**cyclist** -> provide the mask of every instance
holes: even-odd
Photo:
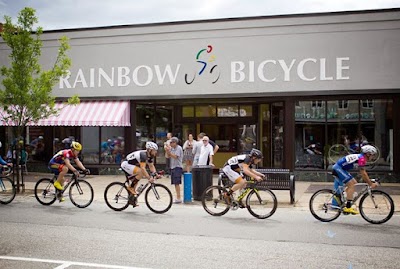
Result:
[[[3,159],[1,155],[0,156],[0,164],[4,166],[8,166],[11,167],[12,165],[12,163],[8,163]],[[2,144],[0,140],[0,149],[2,146]],[[3,168],[1,168],[1,172],[3,172]]]
[[[82,146],[79,142],[73,141],[71,143],[71,148],[62,150],[55,154],[49,162],[48,166],[51,171],[56,175],[57,175],[57,179],[54,183],[54,187],[58,190],[63,191],[64,177],[70,169],[77,177],[79,177],[79,173],[75,167],[71,164],[70,159],[73,159],[77,166],[83,171],[87,174],[91,174],[89,170],[85,168],[81,161],[78,158],[78,153],[82,150]],[[59,199],[61,203],[65,200],[62,196]]]
[[[154,165],[153,161],[157,154],[158,148],[157,144],[153,142],[149,141],[146,144],[146,150],[135,151],[127,155],[126,160],[121,163],[121,168],[129,174],[129,178],[133,180],[130,187],[127,187],[128,191],[133,195],[136,195],[136,186],[140,179],[147,178],[151,182],[153,182],[154,178],[159,178],[159,176],[156,172],[156,169]],[[151,174],[150,176],[146,169],[147,165],[149,167]]]
[[[361,153],[357,154],[350,154],[346,156],[339,159],[333,167],[333,175],[339,179],[339,182],[335,181],[335,190],[341,185],[347,185],[346,193],[347,197],[347,203],[343,210],[346,213],[357,214],[359,213],[356,209],[352,208],[353,196],[355,189],[355,185],[357,182],[354,178],[348,171],[356,166],[358,166],[360,174],[363,180],[369,184],[373,188],[377,187],[377,183],[372,182],[369,177],[365,169],[366,162],[374,155],[378,152],[375,147],[370,145],[366,145],[361,148]]]
[[[263,156],[262,152],[257,149],[252,149],[249,154],[245,154],[239,155],[232,157],[224,164],[223,171],[230,180],[235,183],[229,192],[224,195],[228,203],[231,203],[230,198],[231,194],[237,190],[243,189],[246,185],[246,181],[243,176],[242,171],[246,175],[251,177],[258,181],[260,181],[266,176],[252,168],[252,166],[258,164],[262,160]]]

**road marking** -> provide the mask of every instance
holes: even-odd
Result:
[[[63,269],[67,268],[71,265],[73,264],[70,263],[65,263],[53,269]]]
[[[149,269],[151,268],[137,267],[132,267],[115,265],[99,264],[93,263],[75,262],[71,261],[55,260],[46,259],[30,258],[19,257],[5,256],[0,256],[0,259],[6,260],[25,261],[32,262],[51,263],[62,264],[54,269],[62,269],[66,268],[70,266],[80,266],[93,267],[102,268],[121,269]]]
[[[332,238],[335,237],[336,233],[335,233],[331,231],[329,229],[327,233],[326,233],[328,237]]]

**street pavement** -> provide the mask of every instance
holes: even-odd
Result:
[[[290,205],[290,196],[289,191],[283,190],[273,190],[273,191],[277,198],[279,207],[283,207],[304,210],[308,210],[309,201],[312,194],[319,189],[326,188],[332,188],[334,182],[317,182],[295,181],[295,203]],[[115,181],[125,182],[125,176],[121,174],[119,175],[90,175],[85,178],[92,186],[94,190],[94,202],[104,202],[104,191],[107,185]],[[20,192],[18,195],[32,195],[35,184],[38,180],[44,177],[51,178],[53,174],[30,172],[24,176],[25,190]],[[395,213],[400,213],[400,183],[383,183],[378,188],[390,194],[394,201],[395,205]],[[163,184],[171,190],[174,198],[176,197],[175,188],[170,182],[170,178],[164,177],[156,181]],[[192,199],[192,201],[187,201],[181,206],[200,205],[202,202]],[[181,197],[189,197],[192,195],[184,194],[184,184],[181,185]],[[213,175],[213,183],[216,184],[218,179],[218,175]],[[147,182],[143,180],[138,184]],[[182,184],[185,181],[182,178]]]

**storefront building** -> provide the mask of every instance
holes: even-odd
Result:
[[[64,35],[70,38],[72,66],[68,76],[60,80],[53,93],[61,101],[75,94],[81,98],[81,104],[73,108],[64,108],[60,116],[37,123],[28,128],[27,135],[30,141],[40,136],[44,136],[45,160],[61,145],[56,141],[72,135],[84,145],[83,155],[85,164],[97,167],[117,166],[125,154],[142,147],[147,140],[154,140],[162,148],[167,132],[171,132],[184,142],[189,134],[207,133],[220,147],[215,159],[216,168],[220,168],[229,157],[249,150],[254,147],[261,149],[265,156],[261,167],[286,168],[296,171],[314,171],[326,173],[341,155],[357,151],[362,143],[374,144],[379,150],[379,157],[369,166],[375,171],[387,174],[400,174],[400,75],[400,9],[261,17],[150,24],[82,29],[50,31],[44,34],[43,64],[50,66],[57,49],[57,39]],[[156,163],[161,166],[165,163],[164,153],[161,149]]]

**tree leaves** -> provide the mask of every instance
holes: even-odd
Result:
[[[55,98],[52,94],[52,87],[58,82],[60,77],[66,75],[71,65],[71,61],[67,54],[70,47],[68,38],[64,36],[59,40],[60,45],[56,59],[51,69],[43,71],[40,62],[41,51],[43,44],[40,38],[43,32],[41,26],[34,30],[34,26],[38,21],[35,9],[27,7],[19,12],[17,23],[13,24],[10,16],[4,16],[5,22],[1,36],[10,49],[9,57],[10,61],[8,66],[2,66],[0,72],[3,77],[2,84],[3,87],[0,86],[0,103],[4,108],[5,113],[2,115],[5,122],[11,122],[18,127],[14,136],[18,137],[22,134],[24,127],[30,122],[36,122],[41,119],[59,113],[54,108]],[[79,98],[74,96],[68,100],[68,104],[75,104],[79,103]]]

